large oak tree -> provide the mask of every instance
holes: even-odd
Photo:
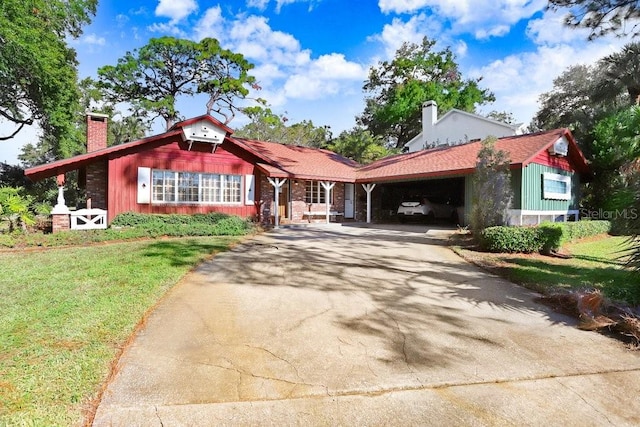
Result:
[[[366,94],[365,100],[366,104],[363,114],[357,118],[358,122],[374,135],[396,141],[396,147],[400,148],[421,131],[421,118],[422,104],[430,99],[436,101],[441,112],[445,112],[453,108],[473,112],[477,106],[495,100],[494,96],[489,90],[479,88],[479,79],[463,79],[453,54],[448,48],[441,51],[433,51],[435,42],[425,37],[420,44],[405,43],[397,50],[394,58],[390,61],[384,61],[370,69],[368,79],[362,87]]]

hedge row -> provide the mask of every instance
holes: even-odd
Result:
[[[155,238],[164,236],[177,237],[200,236],[236,236],[249,234],[255,230],[254,225],[249,221],[239,217],[220,214],[201,215],[196,218],[188,219],[181,215],[148,215],[127,213],[117,216],[114,220],[111,227],[105,230],[71,230],[53,234],[49,233],[25,233],[20,230],[13,233],[0,233],[0,248],[31,247],[51,247],[77,245],[118,240],[126,240],[140,238]]]
[[[243,235],[252,231],[254,227],[249,220],[234,216],[218,213],[186,215],[182,214],[144,214],[128,212],[116,216],[112,222],[110,227],[132,227],[146,231],[153,235],[182,236],[208,236],[231,235]]]
[[[191,215],[181,214],[147,214],[131,212],[126,212],[116,216],[112,222],[111,226],[133,227],[138,226],[147,226],[159,224],[208,224],[213,225],[226,218],[231,218],[231,216],[224,214],[215,212],[206,214],[195,214]]]
[[[493,252],[524,253],[540,252],[545,253],[556,251],[566,243],[577,239],[609,232],[612,224],[608,221],[579,221],[577,222],[555,223],[544,223],[535,227],[513,227],[503,226],[489,227],[482,231],[480,238],[480,243],[483,249]]]

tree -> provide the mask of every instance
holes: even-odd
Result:
[[[625,45],[622,50],[601,59],[598,63],[599,68],[604,71],[604,77],[597,82],[593,98],[597,101],[605,101],[616,98],[622,95],[628,95],[628,104],[636,105],[640,104],[640,43],[636,42]]]
[[[364,112],[356,120],[374,135],[396,141],[396,147],[400,148],[421,131],[421,118],[422,104],[429,100],[437,101],[440,111],[445,112],[452,108],[473,112],[476,106],[496,100],[492,93],[479,87],[480,79],[472,80],[464,80],[455,61],[454,55],[448,48],[437,53],[432,50],[436,42],[425,37],[421,44],[405,43],[397,50],[394,59],[390,61],[384,61],[369,70],[369,76],[362,89],[366,92]]]
[[[628,198],[628,203],[623,207],[625,208],[623,218],[625,220],[624,229],[625,233],[629,235],[629,242],[631,246],[629,253],[628,265],[638,274],[640,274],[640,159],[636,159],[628,163],[623,170]],[[636,280],[638,290],[640,290],[640,280]]]
[[[630,33],[634,35],[638,34],[640,29],[637,24],[627,28],[628,21],[637,21],[640,17],[640,1],[636,0],[549,0],[548,8],[552,10],[565,9],[571,9],[565,19],[565,24],[572,27],[577,27],[586,28],[591,30],[589,37],[590,40],[612,33],[621,36]]]
[[[38,122],[43,132],[43,137],[50,140],[56,157],[69,156],[69,137],[78,101],[76,52],[67,45],[67,37],[76,38],[81,35],[81,26],[89,23],[96,10],[97,0],[33,0],[28,2],[16,0],[4,0],[0,5],[0,118],[15,125],[15,130],[9,134],[0,136],[0,140],[12,139],[26,126]]]
[[[516,121],[513,115],[513,113],[506,111],[500,111],[492,110],[487,116],[487,118],[504,123],[511,125],[515,125]]]
[[[626,166],[640,157],[640,106],[635,106],[610,116],[598,122],[594,129],[594,139],[592,145],[593,154],[591,160],[591,165],[594,176],[593,180],[589,185],[590,205],[608,211],[614,211],[626,208],[630,202],[626,174],[622,172]]]
[[[386,156],[393,154],[397,151],[386,147],[385,142],[380,136],[374,136],[367,130],[360,127],[355,127],[350,130],[344,131],[335,139],[329,145],[329,149],[361,164],[367,164]]]
[[[209,98],[206,104],[206,113],[214,112],[223,116],[225,124],[233,118],[238,108],[236,101],[247,97],[249,91],[248,87],[259,89],[254,78],[247,73],[254,67],[242,55],[221,48],[218,40],[206,38],[199,42],[171,37],[152,38],[144,47],[127,53],[119,59],[117,65],[101,67],[98,71],[100,89],[105,91],[106,99],[111,103],[125,102],[131,104],[133,110],[164,119],[168,130],[179,117],[179,112],[176,108],[176,101],[179,96],[193,96],[197,94],[207,94]]]
[[[135,116],[126,116],[118,120],[112,120],[109,127],[109,137],[113,136],[113,141],[108,145],[114,145],[137,140],[143,138],[150,128],[148,123]]]
[[[539,100],[541,106],[534,117],[532,126],[543,130],[547,130],[565,127],[570,129],[579,143],[583,143],[590,133],[596,120],[606,116],[608,108],[592,101],[592,96],[595,90],[595,83],[604,76],[598,72],[598,68],[584,65],[576,65],[570,67],[553,80],[553,89],[540,95]]]
[[[482,146],[477,157],[476,171],[473,180],[474,189],[473,194],[473,206],[471,216],[471,228],[477,233],[490,226],[505,225],[507,217],[507,213],[513,199],[513,191],[511,185],[510,159],[507,152],[495,149],[495,138],[491,137],[482,141]]]
[[[288,145],[295,145],[319,148],[326,146],[331,137],[331,133],[328,126],[324,126],[316,127],[311,120],[307,120],[287,126],[288,118],[284,115],[277,115],[269,108],[265,108],[258,106],[244,108],[242,112],[252,119],[250,123],[235,131],[234,136],[264,141],[281,143]]]

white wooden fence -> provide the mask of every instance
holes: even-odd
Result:
[[[107,229],[107,211],[102,209],[93,209],[82,209],[75,211],[71,211],[70,216],[71,229],[83,230],[94,229]]]

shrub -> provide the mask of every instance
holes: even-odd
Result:
[[[495,150],[495,138],[490,137],[482,141],[482,147],[477,156],[476,170],[473,179],[473,208],[471,214],[471,227],[476,233],[488,227],[501,225],[505,224],[507,213],[513,198],[513,192],[511,186],[511,173],[509,168],[510,162],[508,153],[502,150]]]
[[[579,239],[609,232],[611,225],[610,221],[580,221],[578,222],[554,223],[544,223],[536,227],[507,227],[503,226],[489,227],[481,233],[480,242],[482,249],[493,252],[520,252],[524,253],[539,252],[547,254],[558,250],[566,243]]]
[[[500,252],[517,253],[515,252],[529,253],[539,251],[541,247],[541,242],[538,229],[535,227],[518,227],[496,226],[486,228],[481,232],[480,243],[483,249],[493,252]]]
[[[162,235],[179,237],[184,236],[242,235],[250,232],[253,228],[251,222],[242,218],[219,213],[197,214],[193,215],[171,214],[144,214],[129,212],[118,215],[112,222],[111,226],[132,227],[145,231],[147,235],[153,237]]]

